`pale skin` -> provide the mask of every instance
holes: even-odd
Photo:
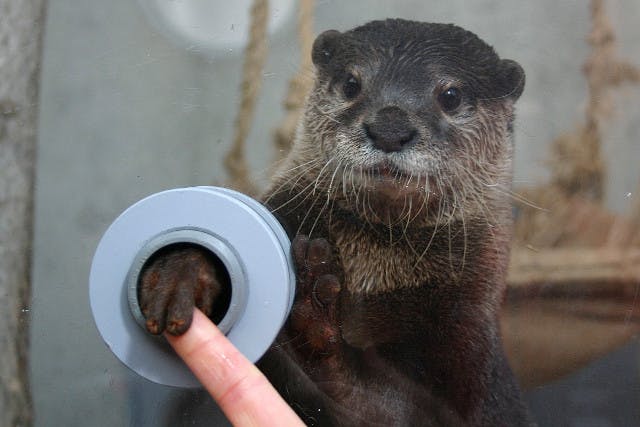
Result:
[[[285,426],[289,427],[305,426],[295,413],[286,403],[261,372],[248,360],[238,350],[201,311],[195,308],[192,323],[188,330],[181,336],[165,335],[169,342],[214,399],[234,426],[239,427],[248,427],[255,426],[268,427]]]

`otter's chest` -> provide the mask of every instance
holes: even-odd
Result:
[[[332,235],[344,272],[344,283],[349,292],[383,292],[408,287],[414,287],[422,285],[428,280],[431,275],[433,267],[429,260],[427,251],[417,251],[406,238],[395,240],[391,237],[386,240],[378,235],[374,235],[363,230],[342,230]]]

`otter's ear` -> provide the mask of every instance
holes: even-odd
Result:
[[[320,69],[324,69],[329,63],[335,54],[341,34],[338,30],[328,30],[319,35],[314,42],[312,49],[312,62]]]
[[[507,59],[499,61],[501,70],[500,74],[501,82],[501,95],[510,98],[515,101],[520,97],[524,89],[525,83],[525,73],[523,69],[516,61]]]

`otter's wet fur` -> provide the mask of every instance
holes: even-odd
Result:
[[[491,47],[470,32],[453,25],[394,20],[375,21],[346,32],[326,31],[315,40],[312,53],[317,75],[294,145],[262,200],[280,218],[291,234],[326,239],[332,249],[341,285],[333,322],[339,333],[344,354],[339,362],[313,357],[307,361],[295,343],[296,329],[286,328],[261,365],[280,392],[310,425],[429,425],[512,426],[531,425],[520,392],[503,353],[498,320],[504,292],[512,224],[511,199],[514,105],[524,87],[524,70],[514,61],[500,59]]]

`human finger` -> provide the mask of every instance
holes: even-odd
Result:
[[[218,404],[232,424],[237,427],[304,426],[302,422],[253,363],[247,360],[207,317],[199,310],[195,308],[191,326],[182,336],[165,335],[169,342]]]

